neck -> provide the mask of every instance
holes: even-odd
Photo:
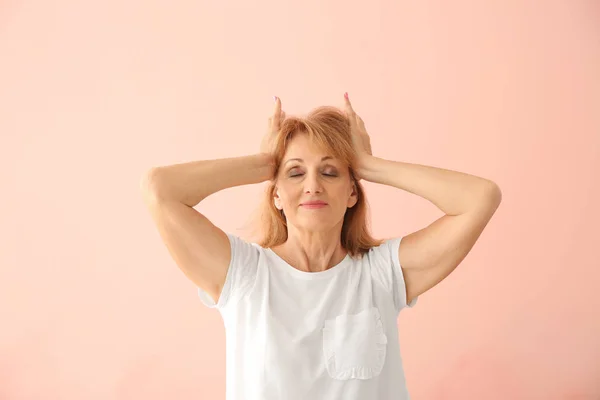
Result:
[[[332,232],[313,232],[300,234],[297,232],[290,231],[287,241],[274,249],[287,263],[300,270],[308,272],[318,272],[326,270],[338,264],[345,258],[347,251],[342,247],[340,239],[341,231],[336,234]]]

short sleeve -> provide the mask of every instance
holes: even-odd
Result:
[[[211,296],[202,289],[198,287],[198,295],[202,303],[210,308],[222,309],[237,302],[240,298],[252,288],[255,282],[257,274],[260,251],[258,245],[248,242],[233,234],[227,233],[230,242],[231,250],[231,257],[224,285],[219,298],[216,304]]]
[[[413,308],[416,304],[418,297],[415,297],[411,302],[407,304],[407,298],[406,285],[404,276],[398,256],[398,252],[402,237],[387,240],[379,246],[372,249],[372,268],[374,268],[374,278],[380,281],[386,290],[391,292],[395,307],[398,312],[405,307]]]

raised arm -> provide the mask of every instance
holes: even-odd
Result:
[[[346,94],[345,99],[345,111],[350,121],[352,136],[357,154],[358,176],[365,180],[395,187],[412,193],[430,201],[446,214],[426,227],[403,237],[398,251],[398,255],[406,285],[408,303],[446,278],[461,262],[468,254],[501,203],[502,195],[497,184],[487,179],[465,173],[429,166],[382,159],[372,155],[369,136],[362,119],[356,114]]]
[[[142,177],[141,186],[144,201],[169,252],[177,265],[188,278],[212,297],[217,303],[224,284],[231,256],[229,240],[224,231],[217,227],[205,216],[193,208],[206,197],[223,189],[242,185],[258,183],[270,179],[273,173],[270,154],[259,153],[254,155],[232,158],[199,161],[154,168]]]
[[[212,223],[209,219],[193,208],[205,198],[219,191],[236,186],[259,183],[273,178],[275,167],[272,152],[272,143],[285,117],[279,98],[275,98],[273,114],[268,119],[267,128],[257,154],[239,157],[198,161],[154,168],[144,175],[141,184],[144,200],[163,240],[176,264],[189,279],[213,298],[217,304],[226,279],[231,257],[231,247],[226,233]]]
[[[406,283],[407,303],[445,279],[461,262],[473,247],[500,204],[502,196],[499,187],[492,181],[464,173],[429,166],[392,161],[372,157],[365,162],[361,174],[365,180],[397,187],[429,200],[446,214],[424,228],[403,237],[398,252],[398,256]]]

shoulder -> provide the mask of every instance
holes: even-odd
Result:
[[[257,243],[245,239],[234,233],[226,232],[231,248],[231,256],[224,285],[218,305],[219,307],[223,307],[227,304],[235,303],[249,292],[255,284],[263,254],[266,250]]]
[[[402,237],[394,237],[392,238],[388,238],[382,239],[381,244],[371,247],[365,255],[374,261],[378,261],[393,262],[394,248],[397,254]]]
[[[369,251],[364,255],[365,261],[370,269],[374,280],[379,282],[386,288],[391,288],[395,279],[397,279],[397,272],[400,268],[398,257],[398,251],[402,238],[400,237],[382,239],[382,243],[369,249]]]
[[[268,250],[264,248],[258,243],[244,238],[236,234],[230,232],[226,232],[226,234],[229,239],[232,251],[245,252],[256,253]]]

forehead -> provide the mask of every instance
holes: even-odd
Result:
[[[311,141],[306,134],[296,134],[287,145],[283,159],[284,163],[290,159],[297,158],[304,160],[305,162],[316,161],[320,161],[325,157],[336,160],[335,156],[326,149],[317,145],[317,144]]]

